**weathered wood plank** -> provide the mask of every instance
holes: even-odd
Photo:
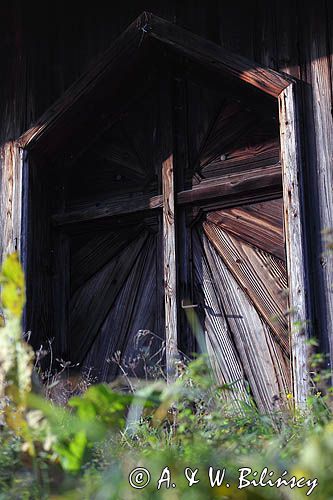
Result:
[[[260,203],[226,209],[214,212],[208,214],[207,219],[235,236],[273,255],[282,260],[285,260],[285,248],[283,226],[283,199],[278,199]]]
[[[77,251],[72,253],[71,258],[71,294],[87,281],[106,264],[110,260],[117,255],[130,243],[134,240],[143,229],[141,226],[135,228],[122,230],[115,232],[109,232],[96,235],[87,239],[86,243],[81,246]]]
[[[254,86],[263,92],[275,97],[279,95],[283,89],[287,87],[290,82],[288,78],[272,70],[264,68],[257,63],[255,67],[252,62],[236,54],[231,53],[211,42],[201,38],[174,25],[162,19],[155,16],[150,15],[147,24],[148,36],[160,41],[165,46],[186,56],[199,64],[233,77],[247,84]]]
[[[77,137],[88,139],[87,130],[87,116],[83,117],[79,112],[79,108],[84,106],[88,115],[94,120],[94,127],[100,126],[105,120],[101,107],[105,102],[105,98],[110,97],[111,93],[120,91],[117,79],[111,77],[116,73],[121,76],[125,86],[131,83],[128,70],[130,66],[126,63],[131,60],[131,69],[137,64],[137,72],[142,68],[142,64],[138,60],[146,55],[145,50],[149,41],[156,40],[162,43],[163,49],[168,48],[189,58],[204,67],[208,67],[216,72],[226,75],[275,97],[289,84],[288,78],[268,69],[256,65],[237,55],[233,54],[210,42],[180,28],[151,14],[143,13],[113,44],[91,71],[82,77],[65,93],[63,97],[48,110],[20,139],[20,145],[32,148],[39,143],[42,148],[50,154],[57,152],[62,141],[67,141],[68,128],[70,125],[72,138],[75,130]],[[49,141],[52,133],[53,140]]]
[[[245,176],[243,172],[238,172],[218,178],[206,180],[195,186],[190,190],[185,190],[176,194],[177,205],[185,205],[197,203],[202,205],[211,203],[215,200],[219,200],[221,206],[234,206],[239,204],[271,197],[278,197],[282,190],[281,168],[279,164],[251,170]],[[132,193],[116,196],[111,199],[101,200],[91,203],[84,201],[82,208],[52,216],[55,225],[75,224],[81,222],[94,220],[117,215],[129,214],[163,207],[163,197],[152,193]]]
[[[188,106],[189,102],[188,82],[177,75],[174,82],[173,97],[174,102],[173,109],[174,139],[174,160],[175,178],[177,190],[182,190],[186,188],[187,182],[190,176],[189,171],[193,172],[193,168],[190,164],[190,152],[191,148],[189,134]],[[191,230],[188,223],[189,216],[187,208],[182,208],[177,210],[177,233],[176,237],[177,245],[177,256],[178,304],[182,305],[184,303],[193,304],[193,282],[191,260]],[[195,352],[195,339],[186,316],[185,310],[181,306],[179,309],[179,337],[178,342],[180,350],[190,356]],[[196,133],[193,137],[197,138]]]
[[[155,193],[126,193],[122,195],[115,196],[106,200],[99,200],[93,203],[85,200],[82,201],[82,207],[69,212],[54,215],[52,219],[55,225],[75,224],[81,222],[94,220],[102,218],[128,214],[154,209],[162,207],[162,196],[158,195],[156,197]],[[76,202],[77,207],[80,202]]]
[[[82,362],[90,348],[97,334],[116,298],[147,240],[148,234],[142,233],[139,238],[125,248],[122,253],[113,259],[97,273],[82,287],[75,293],[71,299],[70,306],[71,313],[70,324],[71,335],[70,342],[70,358],[71,362]]]
[[[61,131],[64,125],[64,120],[68,123],[68,115],[75,116],[82,101],[99,87],[102,88],[106,78],[111,75],[117,66],[121,67],[121,61],[128,60],[137,50],[143,40],[143,34],[142,27],[146,24],[148,17],[145,12],[119,37],[103,55],[94,67],[71,86],[59,100],[40,117],[36,124],[21,136],[20,140],[20,144],[25,147],[34,147],[39,142],[48,140],[47,137],[50,133],[55,134],[59,141],[65,131]],[[58,142],[51,147],[58,147]],[[76,127],[80,127],[80,123],[76,123]],[[73,128],[74,123],[70,124]]]
[[[87,353],[83,363],[86,369],[91,369],[98,380],[109,381],[115,378],[119,372],[119,362],[131,378],[134,376],[135,367],[138,363],[134,360],[125,359],[125,350],[128,354],[135,351],[135,343],[134,338],[137,332],[134,328],[141,329],[153,329],[153,319],[150,313],[155,312],[156,296],[154,282],[156,277],[153,262],[157,248],[154,243],[154,236],[150,236],[142,248],[138,257],[117,296]]]
[[[252,302],[268,324],[274,333],[276,338],[286,355],[289,355],[289,339],[287,313],[287,284],[286,275],[280,261],[269,258],[267,254],[248,245],[224,231],[220,227],[206,221],[203,226],[205,233],[223,259],[228,268],[242,288],[247,294]]]
[[[290,386],[289,362],[287,357],[282,352],[271,333],[267,325],[261,318],[245,292],[239,288],[238,283],[219,254],[212,245],[205,235],[203,235],[204,250],[211,270],[211,276],[218,295],[220,299],[221,307],[225,315],[230,333],[239,357],[245,376],[249,383],[251,391],[260,411],[271,412],[282,406]],[[220,356],[225,355],[222,350]],[[216,345],[215,353],[218,350]]]
[[[123,340],[121,348],[122,352],[121,360],[128,366],[132,366],[131,376],[143,379],[152,378],[155,367],[155,374],[162,375],[162,370],[165,369],[165,360],[164,331],[156,331],[154,327],[156,314],[156,269],[153,262],[156,258],[156,247],[152,238],[150,238],[146,254],[140,263],[141,275],[137,288],[137,295],[126,336]]]
[[[174,175],[173,156],[171,155],[162,163],[162,180],[163,202],[163,247],[164,269],[165,303],[165,321],[166,343],[166,357],[167,379],[170,383],[175,379],[176,373],[176,361],[178,357],[177,324],[177,296],[176,292],[177,288],[176,236],[175,221],[175,196]]]
[[[218,160],[211,163],[200,171],[200,176],[205,180],[219,177],[224,174],[230,174],[240,172],[247,172],[250,170],[255,170],[261,168],[280,164],[280,150],[278,145],[270,143],[272,144],[267,144],[267,149],[265,152],[265,143],[256,148],[238,148],[228,152],[225,157],[223,156]]]
[[[236,173],[217,178],[202,181],[199,185],[194,186],[192,190],[187,190],[177,193],[177,204],[182,205],[198,203],[202,204],[220,199],[222,206],[227,206],[236,205],[236,201],[244,203],[248,200],[249,202],[262,199],[263,194],[268,198],[273,196],[278,197],[282,190],[282,186],[281,169],[280,165],[273,165],[264,167],[246,172]]]
[[[29,208],[26,224],[28,229],[25,233],[27,240],[27,294],[26,317],[26,329],[31,331],[30,341],[36,351],[42,347],[48,351],[50,343],[54,337],[54,326],[55,314],[52,293],[52,281],[55,271],[53,256],[52,234],[50,220],[50,206],[52,202],[51,190],[52,180],[48,171],[36,165],[35,159],[29,153],[29,185],[24,187],[29,190],[27,194]],[[50,365],[51,358],[47,356],[42,361],[45,370],[54,369]]]
[[[218,2],[217,4],[220,36],[220,44],[225,49],[243,56],[252,60],[254,60],[255,41],[254,30],[256,14],[256,10],[253,4],[244,1],[240,10],[239,5],[233,2]]]
[[[308,321],[311,320],[308,299],[309,289],[307,267],[305,223],[304,218],[303,181],[302,172],[299,122],[295,84],[292,84],[282,92],[279,98],[281,157],[283,177],[284,220],[285,224],[287,267],[288,274],[291,339],[291,349],[294,393],[296,404],[301,406],[305,403],[309,388],[308,357],[308,347],[306,342],[310,332]]]
[[[216,377],[220,384],[231,384],[229,397],[231,396],[234,400],[246,399],[246,382],[243,367],[236,348],[235,347],[224,311],[221,302],[221,297],[217,288],[217,281],[212,273],[203,244],[202,231],[193,230],[193,258],[195,286],[194,296],[197,306],[195,313],[199,315],[199,320],[201,323],[202,331],[194,331],[195,336],[204,336],[197,339],[199,347],[205,346],[211,362]]]
[[[255,124],[258,119],[256,115],[243,107],[240,103],[229,100],[222,108],[220,113],[212,125],[208,135],[203,144],[200,156],[200,167],[204,168],[211,163],[227,153],[228,149],[234,144],[240,141],[242,136]]]
[[[221,95],[221,91],[212,90],[196,83],[188,78],[186,81],[187,105],[187,119],[188,125],[187,136],[189,163],[192,169],[198,168],[199,164],[200,154],[207,138],[214,123],[219,115],[221,110],[222,104],[225,100],[225,96]],[[186,78],[182,76],[183,80]]]
[[[9,142],[0,147],[0,219],[1,223],[0,244],[0,262],[2,262],[6,255],[14,251],[20,252],[21,246],[21,229],[22,207],[22,183],[23,161],[23,151],[17,146],[15,142]]]
[[[68,362],[68,343],[70,335],[69,325],[70,319],[70,313],[69,309],[70,299],[71,276],[70,255],[70,242],[68,236],[63,231],[55,230],[53,236],[53,248],[52,255],[53,261],[52,288],[53,306],[56,316],[54,323],[54,341],[52,346],[53,352],[58,358]]]

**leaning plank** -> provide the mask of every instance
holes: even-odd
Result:
[[[232,53],[213,43],[164,20],[153,15],[149,14],[147,25],[148,36],[160,41],[163,45],[186,56],[197,63],[226,75],[230,75],[250,85],[251,85],[272,96],[277,97],[283,89],[287,87],[290,82],[287,76],[284,76],[268,68],[264,68],[258,64],[255,65],[250,61],[236,54]]]
[[[153,259],[155,257],[156,247],[154,243],[154,236],[151,235],[147,240],[123,285],[116,299],[94,339],[84,360],[84,366],[93,371],[98,380],[109,381],[116,377],[119,370],[119,362],[125,369],[127,374],[132,377],[132,372],[134,360],[125,367],[124,351],[133,333],[133,323],[136,319],[140,324],[139,328],[146,329],[151,329],[150,313],[155,304],[154,296],[155,288],[151,284],[155,279],[155,273],[152,269]],[[144,302],[145,306],[141,316],[137,318],[137,306]]]
[[[286,298],[287,286],[286,275],[279,261],[273,259],[273,256],[269,259],[267,254],[248,245],[224,231],[219,227],[208,222],[204,222],[204,229],[207,236],[216,249],[235,278],[260,313],[264,318],[274,333],[281,347],[288,356],[289,354],[288,323],[286,316],[287,312],[287,302]]]
[[[176,197],[178,205],[200,204],[204,205],[218,200],[218,206],[233,206],[241,202],[245,203],[251,201],[259,200],[263,198],[280,197],[282,190],[281,168],[279,164],[249,171],[246,176],[242,173],[235,173],[221,177],[201,182],[192,189],[179,192]],[[160,208],[163,206],[163,197],[154,193],[126,193],[107,200],[102,200],[91,202],[83,202],[81,208],[52,216],[55,225],[75,224],[81,222],[95,220],[102,218]]]
[[[309,287],[306,264],[305,227],[303,220],[303,204],[301,154],[298,111],[294,84],[292,84],[283,91],[279,97],[281,156],[283,179],[284,216],[285,226],[287,266],[288,270],[291,332],[291,346],[294,394],[296,403],[300,405],[305,403],[309,387],[307,340],[309,333],[310,308],[308,302]]]
[[[23,151],[12,141],[1,146],[0,151],[0,219],[1,223],[0,244],[0,262],[2,262],[6,255],[14,251],[20,251],[21,241],[22,182],[23,158]]]
[[[132,241],[135,239],[142,230],[141,226],[134,228],[130,231],[129,229],[99,234],[92,237],[71,256],[71,291],[72,293],[87,281]]]
[[[147,378],[155,366],[156,372],[162,374],[162,367],[165,368],[165,348],[163,349],[164,340],[154,330],[156,310],[156,271],[154,267],[156,255],[156,246],[154,245],[151,237],[147,245],[147,251],[140,262],[141,274],[137,289],[137,296],[126,335],[119,346],[122,352],[120,357],[126,365],[131,367],[131,377]]]
[[[221,257],[204,234],[203,241],[205,252],[211,271],[211,275],[221,301],[221,305],[226,316],[233,340],[252,393],[258,406],[261,411],[270,412],[280,406],[290,386],[288,360],[274,340],[268,327],[262,320],[245,292],[241,289]]]
[[[231,208],[213,212],[208,215],[207,219],[230,233],[259,248],[273,255],[282,260],[285,260],[285,248],[283,226],[283,201],[281,197],[280,199],[238,207]]]
[[[115,196],[110,199],[93,202],[92,203],[82,202],[82,208],[60,214],[53,215],[53,221],[55,225],[75,224],[79,222],[83,222],[108,217],[112,217],[118,215],[129,214],[142,211],[154,209],[162,207],[162,197],[153,193],[128,193],[116,196]]]
[[[84,359],[107,314],[116,298],[140,253],[140,252],[148,237],[147,233],[142,233],[139,238],[131,244],[118,256],[113,259],[73,295],[70,304],[71,316],[70,320],[71,336],[70,360],[73,362],[79,362]]]
[[[200,167],[204,168],[211,163],[221,157],[221,154],[228,151],[233,144],[239,142],[240,138],[255,124],[258,119],[255,114],[241,107],[239,103],[231,101],[225,104],[215,122],[210,129],[209,134],[205,139],[200,156]]]
[[[176,360],[178,356],[177,345],[177,306],[176,289],[177,285],[176,266],[176,251],[175,228],[175,199],[173,161],[173,157],[171,154],[162,164],[163,213],[163,245],[164,267],[165,305],[166,354],[167,374],[167,381],[173,381],[176,375]]]
[[[211,270],[203,244],[201,232],[193,230],[193,253],[195,297],[198,307],[195,312],[198,313],[202,328],[202,331],[194,331],[195,336],[204,335],[203,339],[198,338],[198,344],[206,348],[216,377],[220,384],[230,384],[230,390],[226,395],[233,400],[247,399],[246,382],[243,367],[236,348],[235,347],[225,314],[221,302],[221,297],[217,288],[216,278]]]
[[[23,147],[35,147],[40,141],[48,141],[50,134],[54,133],[53,137],[62,137],[65,132],[65,127],[68,126],[68,121],[72,116],[79,119],[71,122],[71,127],[79,128],[81,126],[78,111],[83,102],[87,102],[96,89],[105,89],[105,80],[108,79],[115,81],[114,74],[115,68],[121,69],[124,61],[131,60],[138,49],[143,36],[142,28],[145,24],[147,20],[147,16],[143,14],[120,36],[102,56],[95,66],[80,78],[65,92],[61,98],[46,111],[32,127],[21,136],[20,143]],[[87,113],[89,113],[89,106],[85,106]],[[96,108],[93,113],[96,115]]]

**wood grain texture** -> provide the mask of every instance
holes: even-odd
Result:
[[[80,287],[102,268],[110,260],[117,255],[130,243],[136,238],[143,229],[140,225],[139,228],[133,228],[132,231],[128,229],[122,230],[115,232],[104,232],[90,237],[86,237],[86,242],[80,246],[81,247],[71,254],[71,294]]]
[[[114,258],[79,289],[76,292],[71,298],[70,307],[71,312],[70,325],[71,333],[70,358],[72,362],[82,362],[87,354],[95,338],[109,311],[139,255],[148,237],[147,233],[142,233],[138,238],[124,249],[122,253]]]
[[[240,141],[240,137],[245,134],[251,126],[253,126],[257,119],[257,116],[244,108],[239,102],[233,102],[229,100],[222,108],[221,111],[212,124],[208,135],[205,139],[202,148],[200,156],[200,167],[203,168],[226,154],[232,145]]]
[[[264,68],[258,64],[254,66],[252,62],[236,54],[233,54],[207,40],[202,39],[196,35],[186,31],[162,19],[152,15],[147,22],[150,37],[160,41],[165,46],[186,56],[199,64],[233,77],[238,80],[255,87],[264,92],[276,98],[281,92],[291,82],[288,78],[268,68]]]
[[[163,248],[164,270],[165,302],[165,327],[166,349],[167,381],[171,382],[175,379],[176,373],[176,368],[175,364],[178,356],[178,352],[177,348],[178,344],[177,336],[178,332],[177,321],[177,273],[176,250],[175,208],[175,197],[174,176],[173,157],[172,155],[164,161],[162,165],[163,214]]]
[[[68,361],[68,346],[70,335],[69,325],[70,323],[70,311],[69,309],[71,293],[71,270],[70,247],[70,242],[68,236],[61,231],[55,230],[52,235],[53,261],[52,289],[53,307],[56,314],[56,318],[54,324],[54,339],[52,348],[57,355],[58,359]]]
[[[141,264],[142,274],[137,289],[137,295],[127,334],[122,343],[122,359],[126,366],[131,366],[131,376],[146,379],[153,378],[155,372],[160,377],[166,368],[165,363],[165,337],[164,324],[161,329],[157,329],[156,318],[157,311],[156,308],[156,271],[154,267],[154,261],[156,258],[156,244],[151,237],[145,260]]]
[[[194,230],[193,235],[193,257],[195,288],[194,294],[195,300],[199,307],[196,312],[199,316],[202,327],[202,331],[198,331],[194,332],[196,336],[203,336],[203,338],[198,338],[198,344],[206,348],[215,374],[220,384],[231,384],[230,396],[235,399],[246,399],[246,381],[243,366],[233,340],[221,302],[221,296],[217,287],[217,281],[210,268],[206,253],[203,247],[202,237],[201,233]]]
[[[279,164],[250,170],[245,177],[244,173],[235,173],[221,177],[204,181],[190,189],[177,193],[176,200],[178,205],[185,205],[197,203],[202,205],[210,203],[218,199],[221,206],[233,206],[241,202],[260,200],[266,198],[279,196],[282,190],[281,181],[281,168]],[[55,225],[68,225],[86,221],[90,221],[112,216],[127,214],[159,208],[163,207],[163,197],[152,192],[150,193],[125,193],[106,200],[101,199],[91,202],[84,200],[81,208],[77,208],[71,211],[53,215],[52,219]],[[76,202],[76,208],[80,204]]]
[[[137,193],[126,193],[119,195],[115,195],[106,199],[99,199],[91,202],[88,200],[81,200],[82,205],[79,209],[79,201],[75,202],[76,208],[70,211],[53,215],[52,219],[55,225],[63,225],[76,224],[82,222],[95,220],[107,217],[111,217],[139,212],[163,207],[162,206],[162,196],[157,195],[153,192],[149,193],[139,192]]]
[[[21,244],[22,188],[23,152],[14,142],[9,142],[0,147],[0,216],[1,226],[0,249],[0,261],[2,262],[6,255],[14,251],[20,252]]]
[[[287,283],[285,270],[281,261],[275,259],[267,254],[248,245],[224,231],[219,227],[209,222],[205,222],[203,226],[205,233],[223,259],[229,270],[268,324],[275,335],[276,339],[287,356],[289,355],[289,339],[287,315]]]
[[[220,114],[223,104],[225,101],[225,96],[220,92],[213,90],[193,81],[193,79],[186,78],[187,108],[186,112],[188,127],[187,135],[189,163],[192,169],[198,168],[201,154],[207,138],[210,134],[211,128]]]
[[[95,67],[70,88],[60,100],[38,120],[36,124],[21,137],[20,144],[26,147],[35,147],[38,142],[44,141],[44,147],[47,141],[49,152],[59,148],[62,140],[66,140],[62,128],[68,128],[70,119],[72,122],[71,129],[75,123],[76,132],[86,133],[81,123],[85,121],[82,114],[78,122],[78,107],[88,103],[85,108],[88,112],[92,105],[90,101],[93,92],[105,96],[106,80],[116,73],[123,74],[124,83],[130,79],[129,74],[124,71],[124,62],[131,60],[133,67],[135,57],[140,53],[139,48],[144,49],[148,40],[158,40],[163,46],[179,53],[193,60],[196,64],[210,67],[215,71],[232,77],[236,80],[257,88],[263,92],[276,97],[290,83],[289,79],[269,69],[256,65],[237,55],[231,53],[212,43],[149,13],[143,13],[116,41],[104,55]],[[58,143],[51,144],[47,137],[51,134],[56,135]],[[94,118],[98,123],[102,123],[99,113],[95,113]],[[96,110],[101,103],[96,99],[92,101]],[[116,84],[113,90],[119,90]],[[115,78],[110,82],[115,85]]]
[[[29,154],[29,180],[27,197],[28,197],[28,209],[26,225],[27,245],[27,272],[26,276],[27,286],[26,322],[26,329],[31,332],[30,341],[35,350],[42,348],[47,350],[54,337],[54,326],[55,314],[53,300],[54,291],[52,285],[53,279],[57,269],[55,262],[56,255],[54,254],[52,242],[52,234],[50,222],[50,215],[52,200],[51,191],[52,179],[43,168],[38,167],[33,157]],[[49,370],[50,357],[46,356],[42,361],[42,365],[45,370]]]
[[[61,130],[70,117],[76,117],[79,108],[82,104],[82,100],[89,100],[89,96],[97,90],[103,88],[105,81],[105,77],[113,73],[116,68],[120,71],[122,61],[132,58],[142,40],[143,33],[141,28],[147,23],[147,15],[144,13],[141,17],[136,20],[117,40],[86,75],[78,80],[74,85],[70,87],[58,101],[37,120],[36,124],[32,127],[21,137],[20,142],[24,147],[35,147],[38,142],[48,142],[48,138],[49,134],[56,134],[58,138],[57,144],[53,144],[52,148],[59,147],[59,141],[64,138]],[[76,123],[76,128],[80,127],[80,123]]]
[[[254,204],[231,208],[213,212],[207,215],[207,220],[217,225],[228,232],[265,251],[284,261],[285,257],[283,222],[283,201],[280,197],[280,199]]]
[[[273,197],[278,197],[282,190],[281,166],[279,165],[268,166],[246,172],[239,172],[217,178],[206,180],[195,186],[191,190],[187,190],[177,193],[177,204],[181,205],[192,204],[204,204],[219,199],[221,206],[240,205],[238,204],[262,199],[264,195],[266,198]]]
[[[205,235],[203,235],[203,246],[211,271],[211,277],[217,290],[220,301],[221,307],[224,312],[228,327],[244,371],[245,376],[249,383],[251,392],[260,410],[264,412],[271,412],[282,404],[285,400],[285,396],[290,387],[289,359],[281,350],[267,324],[260,316],[247,294],[239,286],[237,281],[219,254]]]
[[[279,145],[277,140],[257,137],[258,143],[251,145],[250,141],[247,146],[242,146],[238,140],[231,148],[221,151],[223,154],[200,171],[201,176],[206,179],[213,177],[217,177],[224,173],[227,174],[246,170],[246,171],[257,168],[279,164],[280,160],[279,153]]]
[[[281,158],[283,173],[283,193],[287,264],[289,288],[290,326],[292,332],[291,339],[291,347],[293,378],[293,384],[296,404],[303,406],[305,403],[309,388],[308,357],[308,347],[306,342],[310,333],[309,327],[310,311],[308,302],[309,292],[309,278],[307,270],[307,260],[305,240],[304,201],[300,137],[300,128],[297,104],[296,88],[293,83],[282,93],[279,99],[280,121]]]
[[[119,362],[131,377],[135,376],[135,368],[138,368],[138,362],[134,358],[139,355],[135,345],[135,338],[139,329],[155,331],[154,325],[156,301],[156,290],[154,283],[156,276],[153,262],[156,257],[156,236],[151,236],[146,242],[119,292],[89,350],[83,363],[87,370],[91,369],[98,380],[111,381],[120,373]],[[152,349],[148,356],[153,356],[156,342],[151,347]]]
[[[173,84],[173,120],[175,141],[174,142],[174,162],[175,178],[177,190],[186,189],[187,181],[193,171],[193,167],[190,164],[192,146],[189,131],[191,128],[189,121],[188,110],[189,100],[189,85],[187,81],[176,75]],[[177,210],[177,225],[176,232],[177,258],[178,304],[182,305],[185,301],[188,304],[193,304],[193,281],[191,261],[191,230],[189,226],[189,214],[187,208]],[[179,335],[178,346],[181,351],[190,356],[195,352],[195,338],[186,317],[186,311],[182,307],[178,307]],[[194,137],[198,137],[195,133]]]

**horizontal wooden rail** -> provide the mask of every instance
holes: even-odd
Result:
[[[277,165],[241,173],[236,173],[207,181],[203,181],[191,189],[179,192],[176,197],[176,201],[179,206],[194,204],[207,205],[217,201],[223,206],[230,206],[245,202],[254,201],[262,199],[263,195],[267,198],[278,195],[282,193],[281,166]],[[134,193],[115,196],[111,199],[89,203],[83,202],[81,207],[60,214],[56,214],[52,217],[55,225],[62,225],[79,223],[92,220],[146,211],[163,207],[163,196],[152,193]]]

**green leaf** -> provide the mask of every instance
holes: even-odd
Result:
[[[59,442],[55,446],[55,450],[59,455],[61,463],[64,469],[70,472],[74,473],[79,471],[83,463],[85,454],[87,450],[88,442],[87,436],[84,431],[80,431],[74,435],[70,442],[68,446]]]
[[[0,282],[2,286],[1,298],[4,309],[8,311],[16,317],[21,317],[21,316],[25,302],[25,283],[23,270],[18,257],[18,253],[13,253],[6,258],[2,266],[2,273],[0,277]]]

